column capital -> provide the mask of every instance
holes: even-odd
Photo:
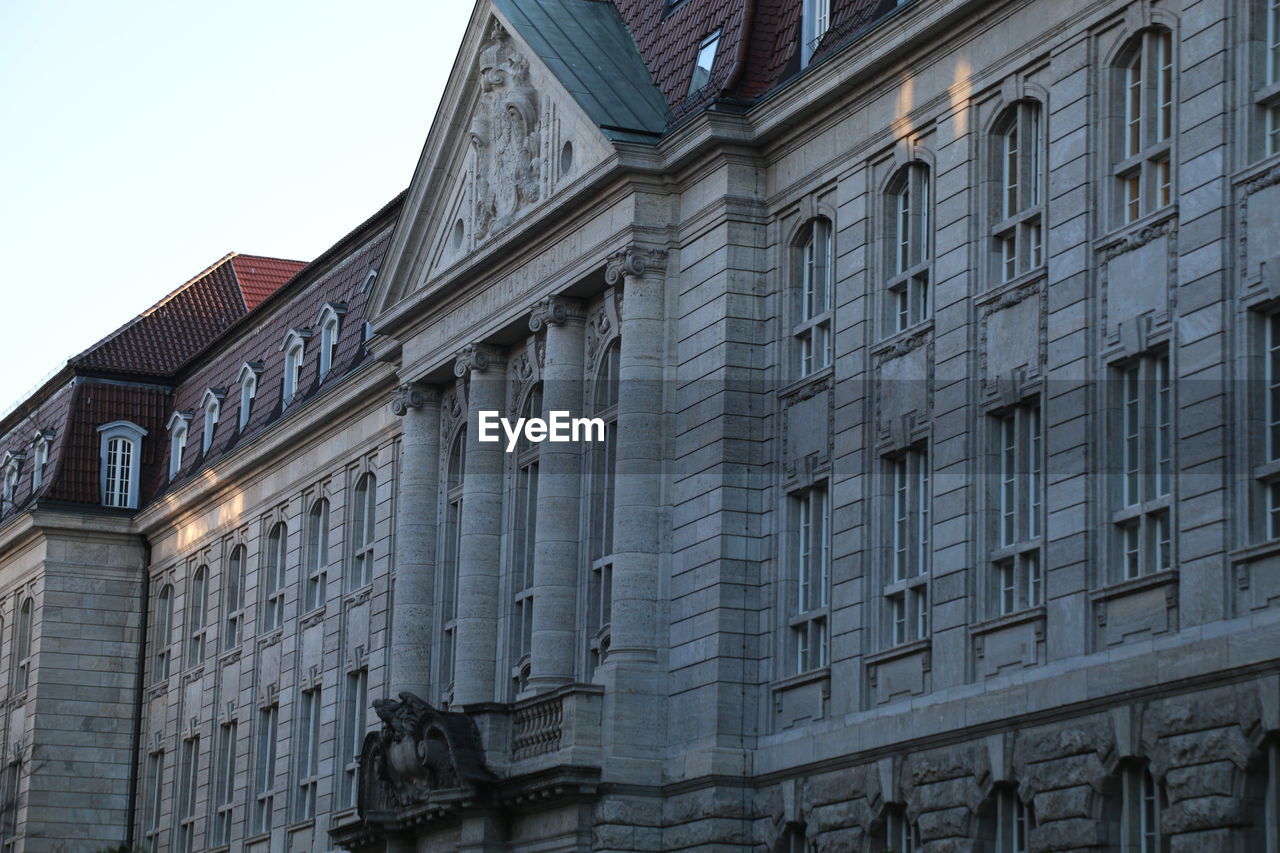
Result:
[[[561,325],[572,322],[585,323],[586,315],[585,305],[582,300],[561,296],[548,296],[538,301],[532,309],[528,324],[531,332],[540,332],[544,326]]]
[[[437,386],[426,385],[415,382],[409,382],[401,385],[393,392],[389,406],[392,413],[397,416],[405,416],[410,409],[417,409],[431,403],[439,403],[442,394]]]
[[[454,366],[455,377],[462,378],[474,371],[485,371],[502,364],[505,360],[503,350],[498,347],[481,343],[472,343],[464,347],[457,355]]]
[[[617,251],[610,255],[606,262],[605,280],[608,285],[615,285],[622,281],[624,277],[640,277],[653,273],[661,274],[665,272],[668,254],[666,250],[632,245]]]

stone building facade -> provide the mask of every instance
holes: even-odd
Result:
[[[154,850],[582,851],[1139,851],[1280,851],[1280,204],[1280,4],[1272,0],[891,1],[481,0],[408,191],[313,263],[227,258],[97,347],[3,420],[7,511],[0,524],[0,666],[7,666],[3,832],[15,850],[69,849],[126,838]],[[602,419],[603,442],[481,442],[479,412],[523,418],[561,410]],[[178,327],[190,343],[142,371],[122,354],[131,338],[172,340]]]

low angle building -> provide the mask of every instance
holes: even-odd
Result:
[[[229,254],[81,355],[0,419],[0,838],[8,850],[303,851],[930,853],[1065,851],[1280,853],[1280,0],[478,0],[409,187],[315,260]],[[599,421],[604,431],[553,442],[530,430],[485,441],[481,417],[549,418],[554,411]]]

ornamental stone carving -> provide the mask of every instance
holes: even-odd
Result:
[[[525,208],[538,201],[541,195],[540,129],[537,92],[530,83],[528,62],[513,46],[506,31],[496,21],[491,24],[478,61],[479,102],[470,127],[470,138],[475,153],[474,190],[474,233],[477,240],[483,240],[510,225]]]
[[[580,300],[558,296],[550,296],[539,301],[532,309],[528,325],[531,332],[540,332],[545,326],[554,325],[563,325],[569,322],[581,322],[585,320],[586,316],[583,304]]]
[[[383,724],[381,729],[366,736],[361,752],[358,802],[360,814],[399,809],[429,800],[439,792],[472,792],[496,779],[484,763],[480,736],[473,720],[464,713],[440,711],[409,692],[401,692],[398,699],[374,699],[373,706]]]
[[[605,277],[607,285],[616,285],[626,277],[641,277],[651,273],[660,274],[665,271],[668,253],[661,249],[630,246],[614,253],[607,258]]]
[[[454,367],[455,377],[462,378],[472,371],[485,371],[501,363],[503,360],[501,351],[497,347],[478,343],[466,345],[457,355]]]
[[[429,403],[439,401],[440,395],[438,389],[421,385],[416,383],[407,383],[401,385],[394,391],[389,405],[392,413],[397,416],[405,416],[410,409],[417,409]]]

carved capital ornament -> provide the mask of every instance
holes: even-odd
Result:
[[[415,383],[407,383],[401,385],[394,391],[389,405],[392,413],[397,416],[405,416],[410,409],[418,409],[430,403],[438,402],[440,398],[440,391],[436,388]]]
[[[454,372],[456,377],[463,378],[473,371],[485,371],[502,363],[503,359],[501,350],[493,346],[480,343],[472,343],[463,348],[458,354],[455,361]]]
[[[647,248],[636,246],[629,246],[610,255],[606,262],[605,280],[608,285],[616,285],[626,277],[641,277],[651,274],[660,274],[665,272],[668,253],[664,249]]]
[[[570,322],[585,322],[586,314],[583,303],[579,300],[560,296],[550,296],[539,301],[532,309],[528,325],[531,332],[540,332],[545,326],[556,325],[563,325]]]

